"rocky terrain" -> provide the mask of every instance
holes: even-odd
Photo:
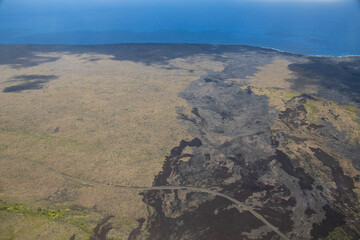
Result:
[[[79,201],[81,188],[64,183],[46,190],[42,199],[66,187],[65,199],[59,200],[62,204],[42,200],[41,204],[61,209],[75,202],[89,211],[102,212],[98,217],[91,218],[88,233],[83,238],[98,239],[257,239],[360,239],[360,233],[360,143],[360,57],[314,57],[290,54],[266,49],[242,46],[163,44],[125,45],[90,46],[0,46],[0,72],[7,73],[1,78],[3,88],[0,98],[3,98],[0,126],[3,136],[8,138],[10,133],[20,135],[12,142],[3,138],[1,145],[2,165],[8,166],[0,178],[1,198],[8,203],[20,202],[32,206],[38,201],[35,194],[21,199],[15,189],[21,187],[21,178],[17,179],[19,185],[7,183],[17,175],[8,173],[14,169],[9,158],[27,158],[72,177],[111,186],[126,187],[126,191],[134,191],[143,198],[128,198],[126,205],[119,204],[115,213],[111,204],[99,205],[97,201],[86,200]],[[102,117],[102,121],[93,126],[90,121],[74,131],[65,121],[43,129],[37,125],[49,121],[46,111],[41,119],[32,119],[29,114],[21,121],[13,120],[27,111],[16,106],[12,109],[7,108],[5,101],[25,104],[26,94],[35,94],[29,99],[42,98],[56,81],[63,94],[85,94],[71,89],[84,87],[87,94],[103,95],[104,107],[97,107],[91,98],[77,109],[61,108],[52,121],[65,112],[70,116],[80,110],[85,112],[81,118],[89,118],[85,110],[95,106],[94,119]],[[67,155],[68,148],[57,150],[56,162],[50,160],[51,153],[18,153],[11,145],[26,141],[16,128],[28,133],[39,132],[44,135],[73,139],[92,148],[100,146],[104,154],[91,161],[84,156],[94,154],[81,149],[79,153]],[[78,83],[78,78],[73,78],[66,88],[61,85],[62,73],[56,72],[63,55],[84,70],[77,75],[85,79]],[[112,73],[113,82],[105,82],[109,88],[100,89],[107,69],[119,69]],[[117,231],[124,231],[118,220],[126,215],[131,223],[122,238]],[[138,154],[121,155],[118,148],[131,150],[139,147]],[[135,108],[150,103],[133,118],[126,118]],[[141,206],[142,211],[135,214],[123,211],[130,206]],[[8,210],[3,217],[13,225],[16,221]],[[119,134],[115,133],[119,120],[125,127]],[[90,86],[86,74],[99,79]],[[122,89],[125,84],[129,84],[121,95],[116,95],[116,88]],[[101,74],[87,69],[97,65]],[[94,199],[93,194],[83,194],[82,198]],[[117,79],[118,75],[129,81],[124,83]],[[64,64],[59,71],[69,71]],[[79,234],[71,235],[71,239],[78,239]],[[19,75],[20,69],[30,69]],[[74,99],[71,104],[78,104],[79,99]],[[133,141],[135,132],[139,138]],[[126,111],[116,112],[126,107]],[[44,105],[47,110],[53,107]],[[32,146],[31,140],[26,147]]]

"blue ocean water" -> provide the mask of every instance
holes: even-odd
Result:
[[[294,53],[317,55],[360,55],[360,0],[205,0],[72,0],[0,0],[0,44],[102,44],[125,43],[145,43],[149,42],[164,43],[199,43],[222,44],[238,44],[273,48]]]

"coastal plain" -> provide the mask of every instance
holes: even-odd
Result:
[[[312,57],[247,46],[172,44],[121,44],[115,45],[75,46],[47,45],[0,45],[0,239],[251,239],[360,239],[360,223],[360,57]]]

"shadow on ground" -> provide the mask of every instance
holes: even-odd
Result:
[[[19,84],[4,88],[3,92],[20,92],[24,90],[31,90],[42,89],[45,83],[58,78],[58,76],[54,75],[17,75],[19,76],[14,76],[7,81],[8,82],[15,82],[19,83]]]

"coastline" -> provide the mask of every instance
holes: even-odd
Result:
[[[308,54],[296,53],[291,51],[283,50],[276,48],[261,46],[250,45],[242,44],[222,44],[200,43],[161,43],[155,42],[133,43],[130,42],[126,43],[116,43],[94,44],[51,44],[53,43],[47,44],[42,44],[44,43],[39,44],[35,43],[36,44],[14,44],[0,43],[0,46],[25,46],[23,47],[30,46],[34,46],[38,47],[42,46],[51,47],[93,47],[112,46],[135,45],[141,46],[146,45],[170,45],[177,46],[175,45],[198,46],[215,46],[220,47],[224,46],[229,47],[243,47],[248,48],[248,47],[257,49],[270,50],[280,53],[293,55],[297,56],[308,57],[328,57],[337,58],[356,57],[360,57],[360,55],[355,54],[339,55],[330,55]]]

